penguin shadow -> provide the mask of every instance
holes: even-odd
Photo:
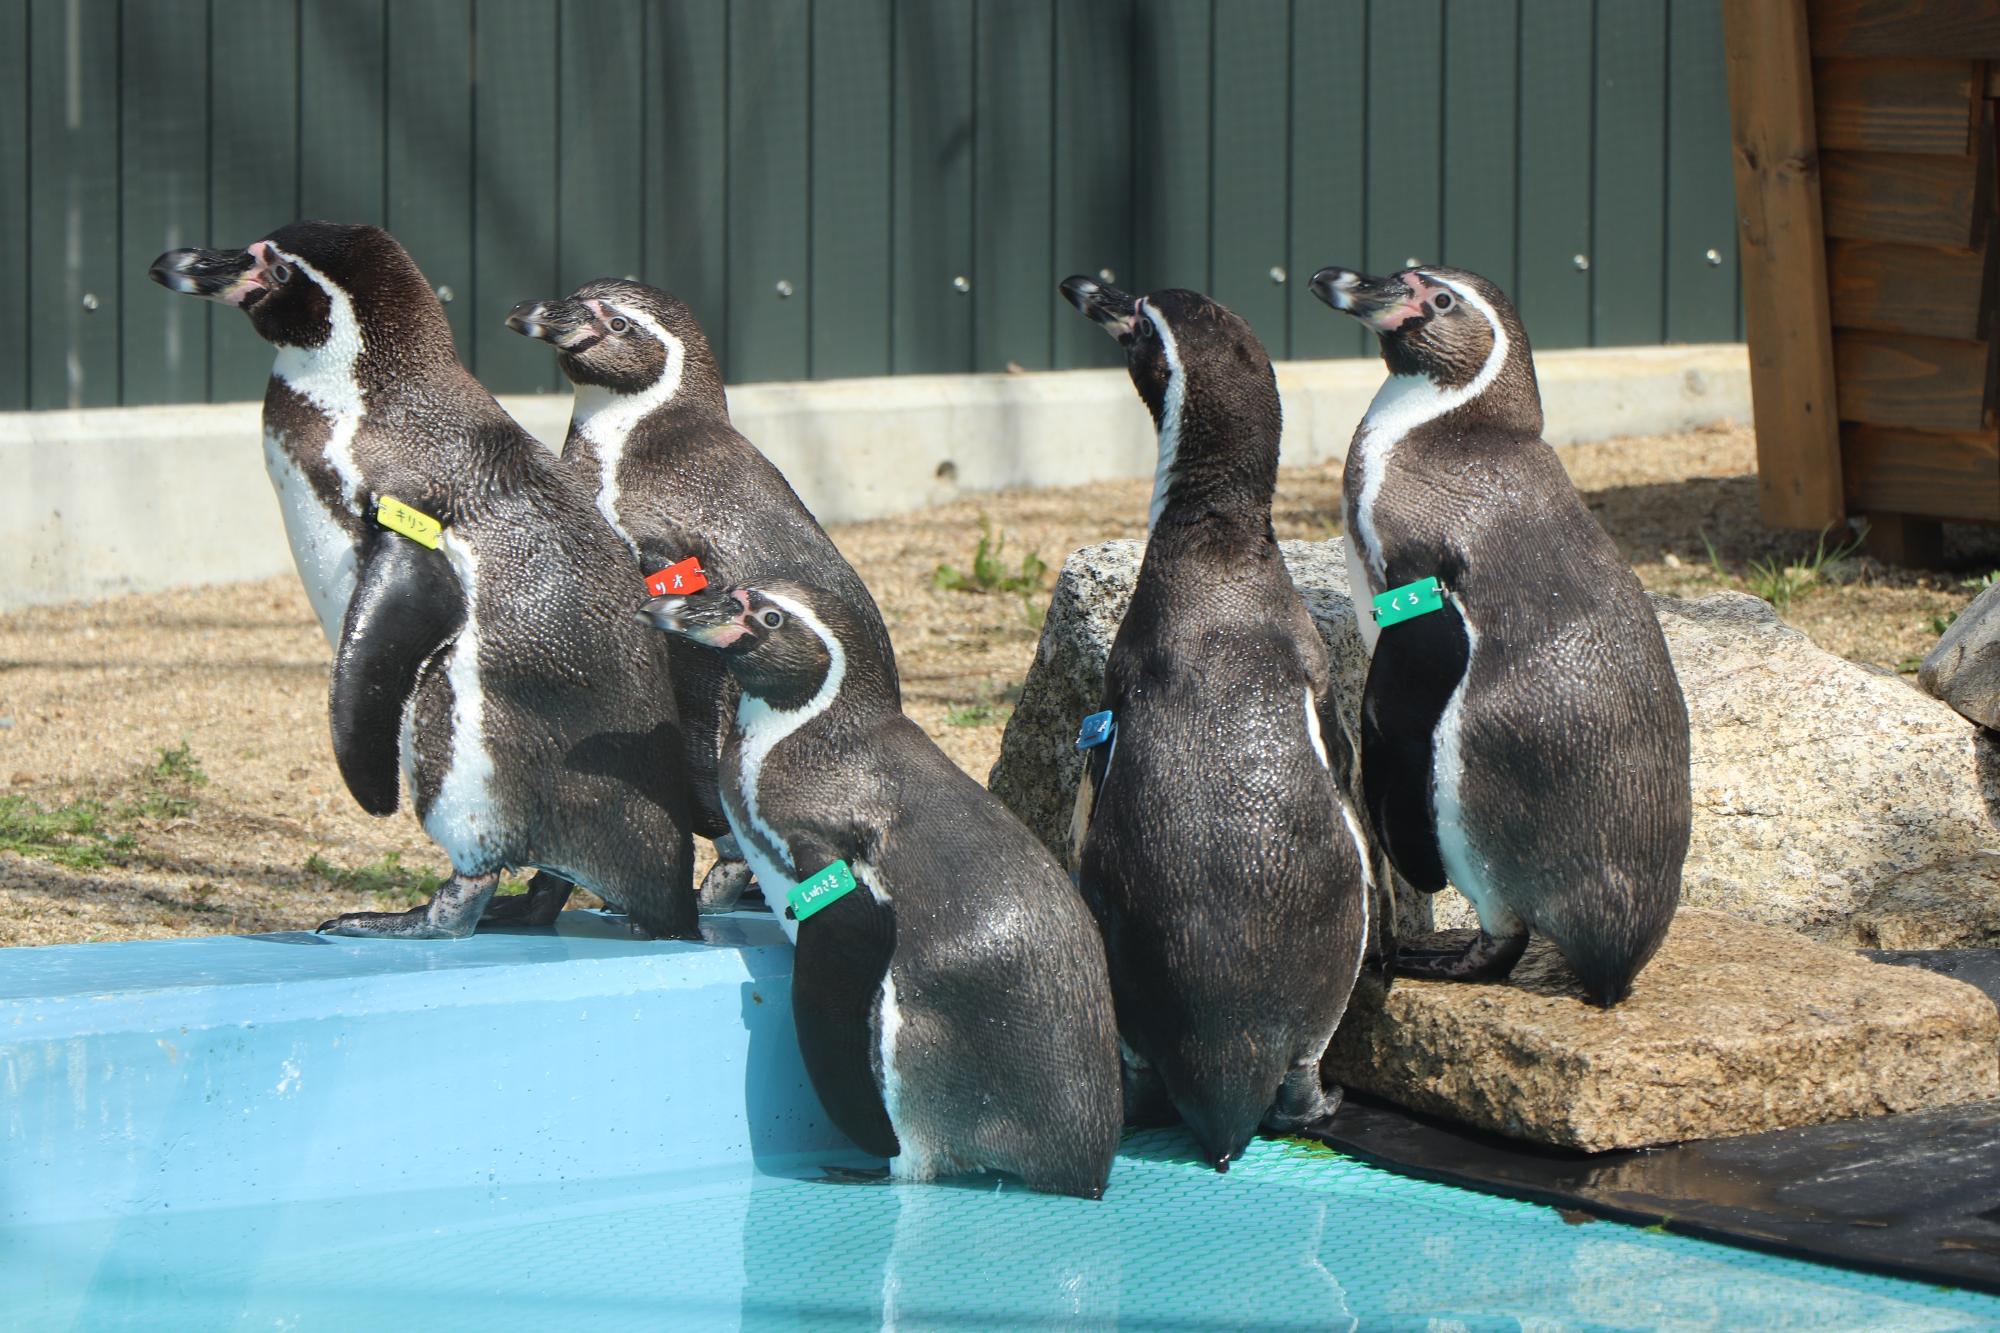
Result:
[[[562,766],[569,773],[610,781],[636,790],[656,805],[673,810],[676,779],[683,769],[679,757],[686,751],[682,729],[673,722],[661,722],[648,732],[598,732],[572,745],[563,755]]]
[[[1109,1327],[1116,1323],[1130,1242],[1128,1219],[1100,1202],[1034,1194],[1009,1177],[981,1175],[927,1183],[888,1182],[874,1188],[833,1188],[818,1181],[753,1191],[746,1216],[742,1313],[745,1326],[792,1320],[863,1323],[884,1328],[1071,1326]],[[809,1256],[795,1243],[772,1245],[772,1237],[800,1237],[809,1231],[813,1238]]]
[[[703,920],[704,941],[712,947],[737,947],[751,979],[741,984],[739,1009],[746,1036],[742,1098],[745,1127],[753,1163],[765,1174],[795,1178],[811,1158],[828,1158],[851,1164],[866,1159],[831,1124],[805,1070],[793,1017],[791,991],[791,949],[773,928],[754,934],[756,923],[712,917]]]

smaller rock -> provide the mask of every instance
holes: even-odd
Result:
[[[1957,617],[1919,667],[1918,680],[1923,689],[1969,719],[1989,729],[2000,731],[2000,583],[1981,592]]]
[[[1786,931],[1706,910],[1683,908],[1628,1000],[1608,1011],[1592,1007],[1552,945],[1537,939],[1507,984],[1398,981],[1388,993],[1366,974],[1322,1067],[1328,1080],[1379,1095],[1406,1107],[1538,1143],[1588,1151],[1630,1148],[1952,1105],[2000,1096],[2000,1010],[1974,987],[1918,969],[1887,967]]]
[[[1974,852],[1967,858],[1918,868],[1877,883],[1835,932],[1822,937],[1824,942],[1856,948],[1894,950],[1979,949],[2000,947],[2000,851]]]

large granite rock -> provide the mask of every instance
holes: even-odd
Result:
[[[1892,948],[1936,947],[2000,935],[2000,895],[1985,892],[1987,856],[2000,849],[2000,741],[1895,677],[1878,674],[1825,652],[1780,621],[1766,603],[1740,593],[1718,593],[1699,601],[1654,598],[1691,712],[1694,820],[1683,900],[1827,939],[1871,943],[1853,924],[1860,917],[1894,922]],[[1105,659],[1135,584],[1143,545],[1121,540],[1080,549],[1065,563],[1030,673],[990,778],[991,789],[1061,857],[1066,857],[1070,814],[1081,765],[1072,745],[1077,722],[1098,705]],[[1350,725],[1356,716],[1366,668],[1346,583],[1344,547],[1338,542],[1284,542],[1285,559],[1331,650]],[[1440,925],[1472,925],[1469,905],[1449,890],[1434,901]],[[1419,926],[1427,904],[1420,898],[1399,915],[1405,930]],[[1906,896],[1938,907],[1904,911],[1896,905]],[[1962,884],[1956,917],[1939,911]]]
[[[1987,728],[2000,732],[2000,583],[1984,590],[1960,613],[1919,667],[1918,679],[1923,688],[1967,718]]]
[[[1944,1106],[2000,1096],[2000,1010],[1978,989],[1920,969],[1883,966],[1787,932],[1703,909],[1684,909],[1628,999],[1608,1012],[1591,1006],[1553,946],[1537,940],[1509,982],[1497,986],[1400,980],[1387,992],[1371,977],[1363,980],[1322,1067],[1328,1080],[1381,1095],[1404,1106],[1534,1142],[1589,1151],[1628,1148]]]

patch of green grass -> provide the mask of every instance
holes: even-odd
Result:
[[[1995,570],[1981,576],[1960,580],[1958,587],[1971,591],[1976,595],[2000,583],[2000,570]],[[1941,636],[1946,632],[1959,616],[1959,610],[1930,617],[1929,626],[1934,633]]]
[[[1782,615],[1797,598],[1821,583],[1828,567],[1853,555],[1860,550],[1866,535],[1865,527],[1848,540],[1829,549],[1827,543],[1831,529],[1831,524],[1818,534],[1814,550],[1794,560],[1779,558],[1761,558],[1748,561],[1740,578],[1729,571],[1704,531],[1697,530],[1716,578],[1726,583],[1740,583],[1746,590],[1768,602]]]
[[[366,893],[407,905],[412,905],[427,900],[444,883],[444,877],[421,868],[403,865],[400,852],[390,852],[373,864],[356,867],[343,867],[332,864],[317,853],[309,855],[303,869],[336,888],[355,893]]]
[[[955,727],[971,727],[982,726],[1003,720],[1011,714],[1011,709],[988,702],[977,702],[946,710],[946,724]]]
[[[1819,532],[1814,551],[1795,563],[1782,563],[1776,560],[1754,560],[1749,563],[1745,581],[1750,591],[1768,601],[1782,614],[1799,595],[1818,584],[1828,564],[1849,557],[1860,549],[1866,534],[1859,534],[1830,550],[1826,547],[1830,527]]]
[[[199,760],[193,753],[188,743],[184,741],[177,746],[159,751],[159,757],[152,771],[154,778],[161,783],[192,787],[206,786],[209,780]]]
[[[158,759],[146,773],[139,798],[120,807],[119,813],[124,816],[139,816],[158,819],[184,818],[192,813],[196,806],[195,789],[208,785],[209,779],[187,741],[174,747],[160,750]]]
[[[1010,571],[1004,558],[1006,534],[995,534],[989,518],[982,513],[980,520],[981,533],[974,552],[970,573],[963,572],[948,564],[939,564],[933,574],[934,586],[940,590],[985,593],[996,592],[1026,594],[1041,589],[1050,569],[1035,551],[1022,557],[1018,571]]]
[[[49,861],[73,869],[98,868],[130,851],[135,843],[130,834],[118,833],[106,826],[107,810],[97,801],[79,800],[48,809],[22,796],[0,796],[0,849],[11,850],[29,858]]]

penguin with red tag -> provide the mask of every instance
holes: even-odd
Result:
[[[1328,653],[1282,561],[1271,523],[1283,418],[1271,362],[1244,320],[1200,293],[1170,289],[1138,298],[1087,277],[1068,278],[1061,293],[1123,346],[1131,379],[1157,425],[1159,452],[1147,547],[1133,598],[1108,656],[1101,712],[1086,720],[1078,740],[1090,756],[1076,811],[1078,881],[1103,930],[1123,1042],[1129,1115],[1158,1115],[1162,1096],[1192,1128],[1207,1162],[1224,1171],[1260,1127],[1283,1133],[1315,1132],[1338,1110],[1341,1090],[1323,1088],[1318,1064],[1344,1012],[1368,944],[1372,862],[1341,783],[1349,762]]]
[[[575,392],[573,415],[563,450],[564,465],[593,493],[599,510],[625,541],[654,596],[688,595],[707,587],[786,579],[827,587],[854,608],[872,655],[886,665],[890,690],[901,707],[893,649],[873,597],[780,472],[731,422],[721,374],[703,331],[684,301],[637,281],[605,278],[587,283],[566,299],[522,302],[506,318],[510,329],[550,344]],[[697,833],[717,839],[718,861],[701,887],[703,911],[728,911],[749,881],[749,872],[735,852],[716,790],[716,755],[735,701],[730,677],[715,656],[675,640],[673,662],[694,785]]]
[[[642,613],[650,623],[718,655],[740,688],[722,758],[720,791],[737,839],[796,948],[792,991],[799,1041],[815,1089],[834,1123],[867,1151],[890,1158],[894,1177],[921,1181],[978,1170],[1008,1171],[1036,1190],[1097,1198],[1105,1188],[1121,1124],[1116,1028],[1102,942],[1072,883],[1037,838],[900,711],[889,666],[876,651],[871,615],[832,591],[789,582],[649,601]]]
[[[1390,375],[1359,425],[1345,463],[1343,501],[1354,596],[1371,661],[1362,710],[1362,772],[1368,814],[1396,869],[1420,890],[1456,885],[1477,908],[1481,931],[1467,947],[1399,952],[1395,970],[1405,976],[1476,981],[1507,977],[1537,930],[1554,941],[1595,1002],[1607,1007],[1623,998],[1664,937],[1677,905],[1691,822],[1689,715],[1657,620],[1635,575],[1578,497],[1543,431],[1542,409],[1528,337],[1510,301],[1492,282],[1465,270],[1416,266],[1382,279],[1328,267],[1311,280],[1315,295],[1376,331]]]
[[[439,300],[405,250],[381,228],[306,222],[285,226],[242,250],[183,249],[160,256],[150,273],[163,287],[237,307],[278,350],[265,408],[267,454],[306,589],[336,648],[329,703],[336,761],[353,796],[371,814],[393,813],[406,775],[425,831],[449,855],[454,875],[430,902],[404,913],[353,912],[323,925],[329,934],[417,938],[461,937],[474,931],[505,868],[536,866],[591,888],[653,935],[697,939],[682,736],[664,644],[631,621],[642,594],[631,575],[629,554],[583,490],[461,365]]]

